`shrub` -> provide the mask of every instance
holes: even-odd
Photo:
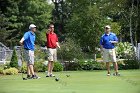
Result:
[[[46,63],[45,65],[44,62],[47,57],[46,58],[47,54],[46,50],[41,49],[40,46],[36,46],[35,55],[35,59],[34,70],[37,72],[45,72],[47,69]]]
[[[16,50],[14,49],[11,60],[10,65],[12,67],[18,68],[18,60],[16,52]]]
[[[27,66],[23,65],[20,70],[20,72],[25,73],[27,73]]]
[[[82,70],[82,63],[77,62],[73,62],[69,61],[70,62],[64,62],[64,70],[74,71],[77,70]]]
[[[74,62],[66,62],[65,65],[65,70],[72,70],[70,71],[77,70],[102,70],[106,69],[106,67],[105,63],[101,62],[102,63],[90,60],[87,61],[81,60],[78,61]]]
[[[4,68],[2,67],[0,67],[0,74],[4,74],[3,73]]]
[[[82,68],[84,70],[102,70],[106,68],[105,63],[101,62],[91,61],[86,61],[88,62],[84,62]]]
[[[57,62],[55,62],[54,65],[53,71],[57,72],[62,71],[63,71],[63,65],[61,63]]]
[[[82,70],[93,70],[93,65],[92,61],[81,61],[83,62],[79,62],[80,66]]]
[[[127,59],[129,60],[124,60],[124,65],[125,63],[124,68],[125,69],[138,69],[139,68],[139,64],[140,62],[137,60],[133,60]]]
[[[102,56],[102,54],[101,53],[97,53],[96,56],[96,58],[101,58]]]
[[[18,74],[18,69],[14,68],[11,68],[3,70],[3,74],[6,75],[13,75]]]
[[[74,59],[74,58],[78,59],[82,59],[84,54],[81,49],[80,45],[79,45],[72,40],[73,39],[67,38],[66,38],[64,42],[61,43],[61,49],[58,50],[58,58],[61,59],[68,61],[70,61]]]
[[[27,66],[26,62],[23,62],[20,68],[19,67],[19,72],[23,73],[27,73]]]
[[[133,59],[128,59],[121,62],[118,62],[118,66],[120,70],[134,69],[138,69],[140,66],[140,61]]]
[[[133,48],[131,44],[129,42],[125,42],[123,43],[121,42],[117,44],[116,51],[117,57],[122,58],[131,58],[129,57],[133,58],[135,53]]]
[[[45,65],[41,62],[35,62],[34,67],[34,71],[37,72],[43,72],[47,71],[47,66]],[[19,67],[19,72],[26,73],[27,73],[27,67],[26,63],[23,63],[23,65],[20,69]]]
[[[35,72],[45,72],[47,70],[47,66],[45,65],[41,62],[35,62],[34,68]]]
[[[7,69],[11,67],[10,64],[11,63],[7,63],[4,65],[4,69]]]
[[[106,63],[102,62],[98,62],[94,61],[93,64],[93,70],[105,70],[106,68]]]

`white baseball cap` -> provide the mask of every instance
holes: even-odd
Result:
[[[37,27],[33,24],[30,24],[29,29],[35,28]]]
[[[112,28],[108,25],[106,25],[105,28],[110,28],[108,29]]]

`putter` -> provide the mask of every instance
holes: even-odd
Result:
[[[23,57],[22,59],[23,56],[22,51],[23,53],[22,49],[22,45],[20,48],[20,56],[22,64],[21,68],[23,68]],[[21,70],[22,75],[22,79],[25,80],[26,80],[28,79],[24,77],[23,74],[23,69],[21,69],[22,71]]]

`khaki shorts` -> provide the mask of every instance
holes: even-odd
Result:
[[[106,62],[116,62],[116,56],[115,49],[103,49],[103,61]]]
[[[24,49],[24,59],[27,63],[27,65],[34,65],[34,51]]]
[[[57,59],[57,49],[48,48],[48,61],[55,61],[56,63]]]

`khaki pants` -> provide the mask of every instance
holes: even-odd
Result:
[[[57,61],[57,49],[48,48],[48,60],[51,61]]]
[[[103,49],[103,61],[106,62],[116,62],[116,56],[115,49]]]
[[[34,65],[34,51],[24,49],[24,59],[27,63],[27,65]]]

